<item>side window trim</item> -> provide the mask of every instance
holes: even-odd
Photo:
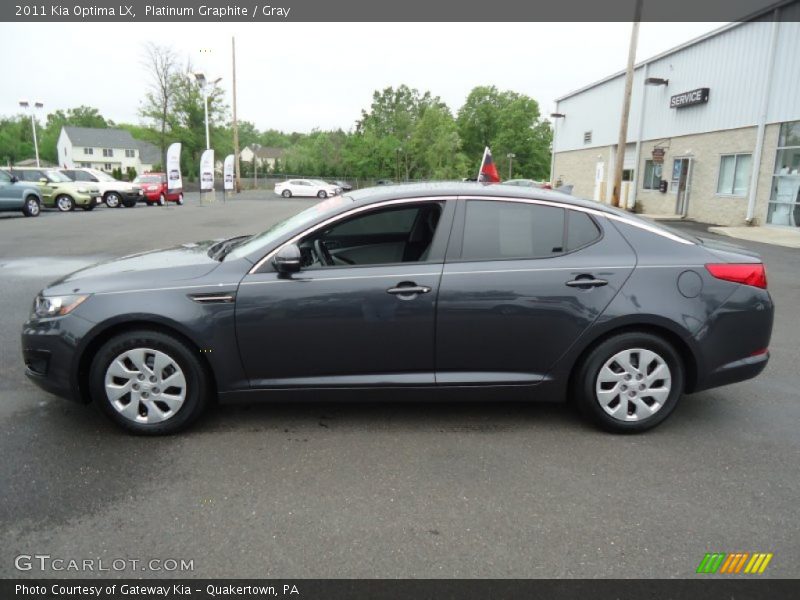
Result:
[[[605,235],[604,229],[596,216],[589,211],[577,210],[568,204],[544,201],[536,202],[527,202],[523,199],[473,196],[460,196],[458,199],[456,212],[445,257],[445,263],[505,262],[525,260],[546,260],[566,256],[585,249],[601,241]],[[466,222],[466,205],[469,200],[481,201],[486,199],[503,202],[516,202],[522,204],[529,204],[551,206],[565,209],[563,240],[567,244],[568,225],[571,215],[575,213],[581,213],[586,215],[598,229],[599,234],[595,239],[588,243],[570,250],[562,252],[554,256],[549,256],[522,258],[462,259],[463,251],[464,234]]]

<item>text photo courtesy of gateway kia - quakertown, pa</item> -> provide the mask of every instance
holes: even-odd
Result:
[[[0,455],[0,598],[342,598],[786,599],[799,597],[800,531],[800,321],[793,315],[800,299],[800,6],[798,0],[561,2],[556,4],[409,2],[160,3],[131,0],[118,5],[0,5]]]

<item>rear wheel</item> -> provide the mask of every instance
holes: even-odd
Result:
[[[209,378],[195,351],[173,336],[154,331],[140,330],[122,334],[111,339],[100,349],[92,363],[89,379],[92,398],[112,420],[122,427],[137,434],[154,435],[173,433],[185,427],[201,414],[207,403],[210,385]]]
[[[166,199],[164,193],[160,194],[158,201],[158,205],[160,206],[164,206],[166,202]]]
[[[630,332],[615,336],[601,343],[591,351],[578,369],[575,387],[576,400],[583,414],[605,430],[616,432],[639,432],[652,428],[665,420],[674,409],[683,390],[684,380],[684,367],[681,358],[670,344],[660,337],[648,333]]]
[[[85,211],[90,211],[94,209],[96,205],[95,204],[93,200],[88,203],[80,206]]]
[[[184,203],[184,198],[183,193],[178,194],[177,203],[179,205],[183,205]]]
[[[286,189],[280,194],[285,198],[289,198],[292,196],[292,192],[290,190]]]
[[[63,194],[58,196],[55,201],[57,209],[62,212],[69,212],[74,210],[75,204],[74,200],[70,196]]]
[[[110,208],[115,208],[121,206],[121,198],[119,194],[115,192],[110,192],[106,194],[104,200],[105,204]]]
[[[35,196],[31,195],[26,198],[22,210],[24,216],[29,217],[35,217],[40,215],[41,209],[39,199]]]

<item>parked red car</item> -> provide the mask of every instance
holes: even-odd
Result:
[[[133,183],[140,184],[143,192],[143,198],[148,205],[159,205],[163,206],[168,200],[183,205],[183,193],[181,188],[169,189],[167,177],[166,173],[154,172],[156,173],[145,173],[135,178]]]

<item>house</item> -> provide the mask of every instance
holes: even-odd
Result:
[[[152,169],[154,165],[162,163],[159,149],[151,144],[134,139],[128,130],[113,128],[94,128],[63,126],[57,144],[58,165],[67,168],[93,168],[109,172],[117,168],[124,172],[129,168],[134,168],[138,174]]]
[[[260,168],[273,168],[277,159],[281,159],[284,154],[283,148],[263,146],[259,144],[252,144],[245,147],[240,153],[240,160],[251,164],[255,164]]]
[[[795,0],[745,21],[731,23],[639,63],[635,68],[626,144],[621,153],[623,178],[620,197],[638,211],[654,215],[667,215],[721,225],[767,224],[771,226],[800,227],[800,104],[798,100],[800,73],[800,2]],[[607,202],[612,197],[625,73],[617,73],[562,96],[556,101],[551,179],[574,184],[574,194]]]

